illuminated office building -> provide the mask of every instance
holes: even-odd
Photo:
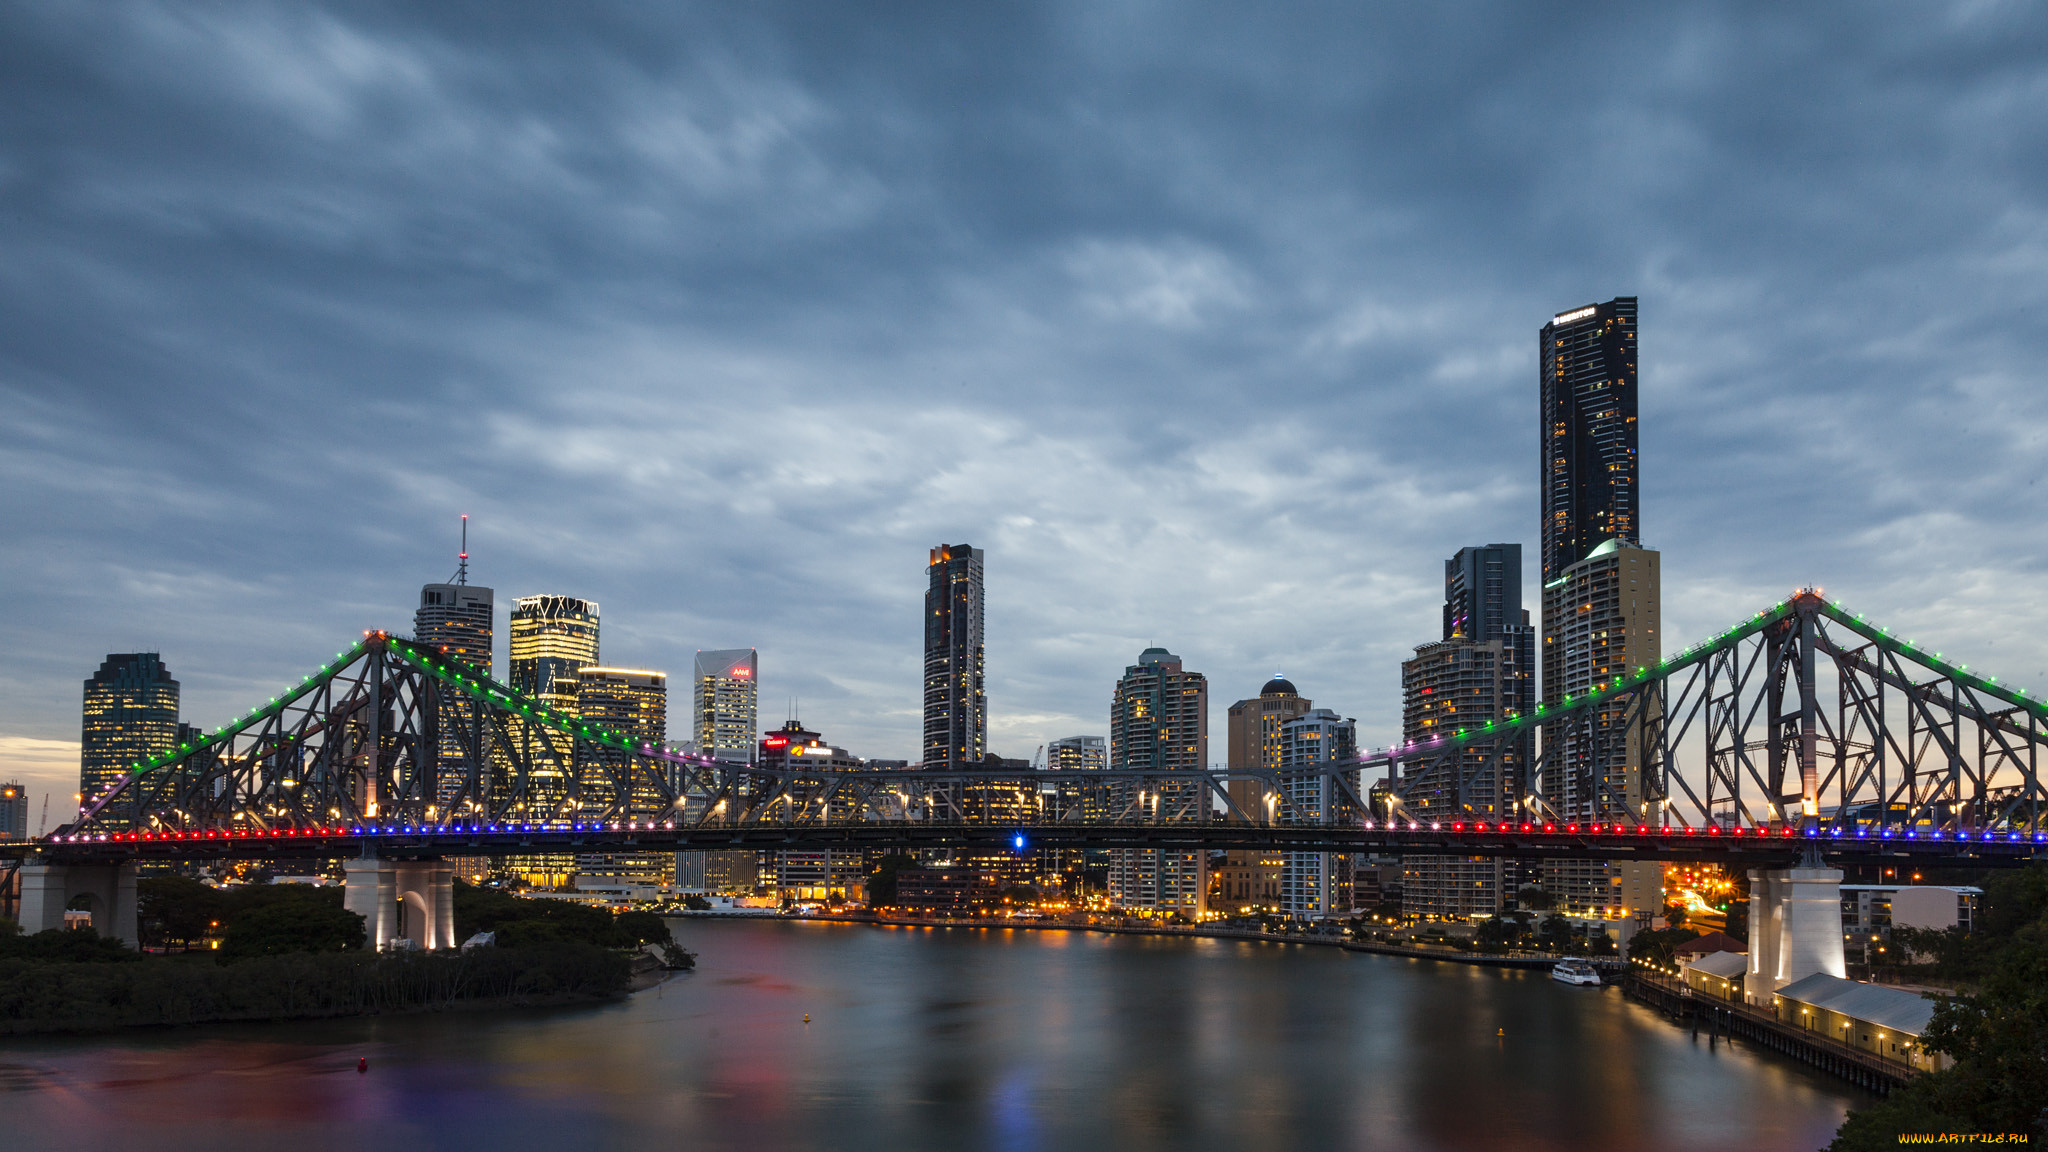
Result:
[[[693,700],[693,740],[699,754],[729,761],[749,761],[756,755],[758,736],[758,653],[754,648],[743,649],[699,651],[695,658]]]
[[[794,901],[865,901],[866,871],[864,853],[856,848],[778,850],[773,855],[773,872],[778,893]],[[864,767],[862,760],[844,748],[831,745],[818,733],[804,728],[800,721],[793,720],[763,736],[755,761],[765,768],[790,771],[858,771]],[[854,815],[852,804],[827,804],[802,811],[790,811],[785,818],[845,819]]]
[[[592,665],[577,670],[573,716],[593,725],[660,749],[666,741],[666,676],[665,672]],[[662,852],[578,853],[576,864],[578,886],[667,885],[673,877],[674,854]],[[586,808],[597,797],[608,803],[615,788],[606,769],[624,771],[631,760],[625,753],[607,748],[586,768],[582,788]],[[636,772],[629,802],[630,816],[660,818],[668,815],[660,788],[642,772]]]
[[[1280,769],[1276,823],[1316,826],[1337,822],[1350,824],[1364,817],[1352,796],[1358,794],[1359,770],[1329,771],[1332,766],[1356,763],[1357,755],[1355,721],[1318,707],[1285,722],[1280,729]],[[1293,919],[1307,920],[1349,916],[1354,911],[1350,856],[1341,852],[1282,852],[1279,910]]]
[[[1181,659],[1162,648],[1147,648],[1119,681],[1113,694],[1109,748],[1110,766],[1120,769],[1205,769],[1207,764],[1207,683],[1202,674],[1185,670]],[[1128,910],[1157,915],[1181,915],[1193,920],[1205,912],[1207,892],[1207,851],[1177,851],[1154,849],[1117,849],[1110,854],[1109,885],[1112,902]],[[1206,789],[1193,782],[1166,782],[1120,794],[1118,808],[1132,813],[1126,818],[1161,823],[1205,823],[1209,802]]]
[[[931,549],[924,617],[924,653],[923,764],[929,770],[948,770],[982,764],[988,753],[984,655],[984,575],[982,550],[964,545],[940,545]]]
[[[599,606],[596,602],[568,596],[526,596],[516,599],[509,620],[509,676],[512,689],[566,711],[574,694],[577,674],[582,668],[599,663]]]
[[[1414,657],[1402,665],[1404,740],[1412,742],[1533,711],[1535,703],[1534,638],[1522,600],[1521,545],[1491,544],[1463,549],[1446,563],[1441,640],[1416,647]],[[1533,741],[1526,734],[1489,746],[1410,761],[1402,785],[1411,817],[1421,821],[1498,820],[1519,812],[1522,776],[1532,755]],[[1469,919],[1494,915],[1503,908],[1505,864],[1489,857],[1407,856],[1402,859],[1405,911],[1424,918]]]
[[[172,678],[157,653],[109,654],[96,673],[84,682],[81,751],[80,804],[89,805],[102,794],[117,786],[134,767],[177,746],[179,730],[179,682]],[[115,816],[115,826],[125,826],[125,817]]]
[[[1658,553],[1641,547],[1637,406],[1637,299],[1620,297],[1555,315],[1539,334],[1541,370],[1542,698],[1548,704],[1660,659]],[[1569,726],[1545,726],[1543,790],[1563,820],[1659,820],[1643,793],[1635,727],[1625,725],[1618,706],[1595,709]],[[1565,910],[1578,915],[1632,916],[1644,923],[1662,907],[1662,870],[1650,864],[1576,862],[1544,866],[1544,886]]]
[[[460,554],[456,582],[423,585],[415,615],[414,638],[423,645],[435,648],[489,677],[493,666],[494,594],[491,588],[466,584],[467,552]],[[450,692],[441,719],[441,743],[435,792],[442,805],[457,805],[464,801],[480,801],[488,782],[466,780],[462,733],[476,727],[480,713],[475,701],[462,692]]]

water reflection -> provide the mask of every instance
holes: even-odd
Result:
[[[596,1008],[197,1029],[79,1039],[13,1041],[0,1051],[0,1127],[12,1148],[361,1149],[367,1140],[393,1147],[598,1148],[667,1144],[692,1148],[1083,1149],[1811,1149],[1823,1144],[1859,1093],[1794,1066],[1725,1045],[1713,1050],[1609,991],[1562,987],[1539,976],[1271,944],[991,930],[876,929],[799,923],[686,921],[677,930],[702,958],[699,970],[621,1004]]]

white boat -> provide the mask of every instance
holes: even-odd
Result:
[[[1596,969],[1586,959],[1566,957],[1551,968],[1551,978],[1560,982],[1576,985],[1601,985],[1601,978]]]

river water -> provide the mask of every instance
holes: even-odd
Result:
[[[0,1041],[0,1149],[162,1150],[640,1149],[1252,1149],[1813,1150],[1865,1095],[1778,1058],[1693,1037],[1609,989],[1567,988],[1544,976],[1295,945],[990,929],[896,929],[798,922],[677,920],[677,937],[701,955],[698,969],[616,1005],[139,1032],[99,1037]]]

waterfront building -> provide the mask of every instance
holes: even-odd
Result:
[[[1046,820],[1066,819],[1071,814],[1084,821],[1099,822],[1112,817],[1113,789],[1108,785],[1071,774],[1079,772],[1094,772],[1108,768],[1108,745],[1105,736],[1072,736],[1049,741],[1045,754],[1046,778],[1039,787]],[[1041,854],[1045,875],[1076,868],[1101,872],[1108,867],[1110,857],[1107,849],[1065,849]]]
[[[814,901],[832,898],[857,902],[864,900],[865,872],[863,853],[856,848],[774,852],[772,866],[777,888],[786,896],[799,901]],[[861,759],[842,747],[833,746],[795,719],[763,736],[754,760],[765,769],[797,771],[861,770],[866,766]],[[802,817],[829,819],[847,817],[852,813],[842,802],[799,809],[800,800],[784,799],[783,816],[792,820]]]
[[[84,681],[81,744],[80,805],[88,805],[120,784],[131,769],[179,744],[179,682],[171,677],[157,652],[108,654],[94,676]],[[126,827],[126,818],[116,817],[113,827]]]
[[[1182,659],[1162,648],[1146,648],[1136,664],[1127,667],[1113,694],[1108,757],[1113,768],[1201,770],[1207,765],[1207,683],[1202,674],[1185,670]],[[1203,914],[1207,893],[1207,852],[1120,848],[1112,852],[1109,873],[1110,901],[1125,909],[1150,915],[1181,915],[1193,920]],[[1129,819],[1161,823],[1205,823],[1210,802],[1205,788],[1192,782],[1167,782],[1131,791],[1128,786],[1116,798],[1117,809]]]
[[[1547,705],[1659,659],[1658,553],[1641,547],[1637,401],[1637,299],[1619,297],[1557,314],[1539,331],[1541,443],[1540,482],[1542,554],[1542,698]],[[1544,735],[1544,791],[1563,820],[1661,822],[1642,792],[1638,725],[1625,725],[1619,703]],[[1644,927],[1662,910],[1662,870],[1640,863],[1570,862],[1544,866],[1544,887],[1569,914],[1614,918],[1632,916]]]
[[[750,760],[758,749],[758,653],[754,648],[741,649],[697,651],[694,670],[693,737],[698,754],[725,760]]]
[[[1610,540],[1545,584],[1544,698],[1547,705],[1580,695],[1642,667],[1654,667],[1660,658],[1660,554],[1621,540]],[[1579,713],[1572,723],[1549,725],[1544,735],[1543,789],[1562,821],[1662,824],[1663,810],[1644,790],[1641,729],[1655,714],[1628,716],[1629,702],[1618,700]],[[1650,862],[1563,861],[1545,865],[1543,886],[1566,914],[1618,919],[1632,916],[1642,928],[1663,911],[1663,868]]]
[[[1919,957],[1889,955],[1892,931],[1895,927],[1974,930],[1983,889],[1972,886],[1890,884],[1841,884],[1840,889],[1845,952],[1867,964],[1887,959],[1902,963],[1919,962]]]
[[[939,545],[931,549],[924,617],[924,655],[923,765],[930,770],[951,770],[982,763],[988,753],[984,654],[984,558],[982,550],[963,545]]]
[[[572,712],[577,718],[640,743],[663,747],[666,736],[666,674],[660,671],[592,665],[577,669]],[[667,885],[673,879],[674,853],[661,852],[578,853],[576,863],[578,887]],[[607,806],[614,800],[613,772],[625,773],[632,758],[617,749],[605,749],[594,755],[581,784],[584,807]],[[661,789],[642,773],[634,773],[631,795],[626,798],[628,815],[642,818],[667,816]]]
[[[1441,640],[1416,647],[1414,657],[1402,664],[1403,740],[1412,742],[1533,711],[1535,702],[1534,635],[1522,599],[1520,544],[1498,543],[1464,548],[1446,562]],[[1521,802],[1521,779],[1529,764],[1534,741],[1524,734],[1495,745],[1416,759],[1407,765],[1402,787],[1412,818],[1423,821],[1494,820],[1513,817]],[[1507,894],[1505,862],[1493,858],[1433,855],[1403,857],[1404,912],[1420,918],[1460,920],[1484,918],[1501,912]]]
[[[1920,1040],[1932,1021],[1937,1001],[1901,989],[1853,981],[1826,973],[1815,973],[1781,988],[1772,995],[1770,1006],[1779,1023],[1823,1036],[1833,1041],[1929,1072],[1950,1066],[1954,1059],[1927,1049]]]
[[[1336,766],[1356,763],[1357,753],[1355,722],[1327,708],[1316,708],[1281,725],[1280,733],[1281,753],[1277,811],[1280,824],[1317,825],[1363,819],[1358,803],[1359,769],[1333,770]],[[1341,853],[1291,851],[1280,854],[1284,860],[1279,885],[1279,910],[1291,918],[1307,920],[1350,916],[1355,908],[1350,855]]]
[[[1106,738],[1099,736],[1073,736],[1050,741],[1047,746],[1045,767],[1046,771],[1061,772],[1102,770],[1108,766],[1108,751]]]
[[[1225,766],[1231,773],[1277,773],[1282,761],[1282,727],[1312,709],[1313,701],[1301,696],[1291,682],[1276,672],[1255,697],[1239,700],[1227,709]],[[1285,854],[1275,850],[1227,850],[1220,859],[1220,874],[1211,886],[1212,896],[1221,903],[1212,905],[1211,911],[1233,916],[1278,909]],[[1225,814],[1227,820],[1271,823],[1279,799],[1259,778],[1229,778],[1225,787],[1234,811]]]
[[[19,783],[0,784],[0,840],[23,840],[28,838],[28,791]]]

